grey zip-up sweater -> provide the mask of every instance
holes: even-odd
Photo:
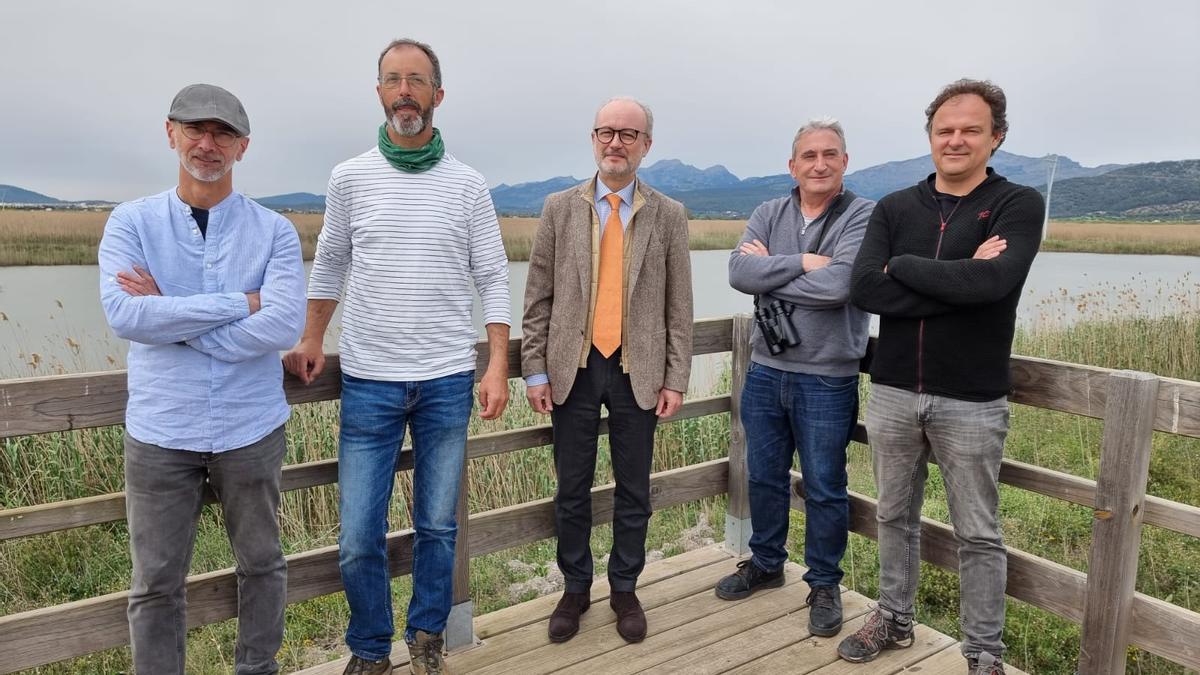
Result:
[[[793,189],[789,195],[763,203],[753,212],[741,241],[748,242],[756,239],[765,244],[770,256],[745,255],[736,249],[731,253],[728,265],[730,285],[741,292],[760,295],[764,304],[775,298],[796,305],[792,320],[800,336],[800,346],[787,348],[777,356],[771,356],[756,323],[752,338],[752,361],[781,370],[834,377],[856,375],[868,341],[869,314],[849,304],[851,270],[875,202],[844,191],[820,218],[805,227],[800,210],[798,189]],[[828,266],[804,273],[801,262],[803,253],[815,253],[832,258]]]

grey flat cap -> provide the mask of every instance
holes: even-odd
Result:
[[[193,122],[211,120],[223,122],[239,134],[246,137],[251,133],[247,114],[242,104],[232,93],[218,86],[207,84],[194,84],[185,87],[175,96],[168,114],[168,119],[181,122]]]

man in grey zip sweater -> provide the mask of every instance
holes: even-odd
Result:
[[[757,306],[766,309],[778,300],[791,316],[776,318],[793,324],[799,343],[788,346],[773,344],[758,321],[753,332],[751,361],[741,400],[741,418],[747,437],[752,556],[716,585],[716,596],[731,600],[747,597],[757,589],[783,586],[790,499],[789,471],[798,452],[804,480],[806,508],[805,558],[810,610],[809,631],[817,636],[837,635],[843,623],[839,587],[843,574],[840,565],[847,543],[848,519],[846,448],[857,419],[859,362],[867,347],[869,314],[849,304],[850,272],[875,203],[843,189],[843,176],[848,162],[843,129],[836,120],[826,118],[808,121],[796,134],[788,167],[798,187],[786,196],[761,204],[752,215],[740,243],[729,259],[730,285],[755,297]]]

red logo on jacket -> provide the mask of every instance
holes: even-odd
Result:
[[[987,219],[990,215],[990,210],[983,210],[985,211],[981,211],[978,215],[978,220],[983,220]]]

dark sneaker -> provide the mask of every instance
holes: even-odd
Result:
[[[645,638],[647,631],[647,623],[644,611],[634,592],[619,592],[613,591],[610,597],[610,605],[617,616],[617,631],[624,640],[631,643],[641,642]]]
[[[858,631],[844,639],[838,646],[837,652],[842,659],[856,663],[871,661],[877,657],[883,649],[899,649],[911,647],[914,641],[912,623],[902,624],[896,621],[891,612],[878,608],[869,615],[869,619]]]
[[[442,653],[444,641],[442,634],[431,634],[417,629],[414,641],[408,645],[411,672],[415,675],[449,675]]]
[[[967,656],[968,662],[968,675],[1005,675],[1004,667],[1000,658],[986,652],[979,652],[981,653]]]
[[[391,661],[387,658],[377,661],[372,661],[356,656],[352,656],[342,675],[390,675],[393,671]]]
[[[839,586],[819,586],[812,589],[806,601],[809,606],[809,616],[808,629],[811,634],[822,637],[828,637],[836,635],[841,630],[843,623],[842,605]]]
[[[767,572],[762,570],[749,559],[738,562],[736,572],[721,579],[715,587],[716,596],[725,600],[738,600],[748,597],[757,590],[765,588],[775,588],[783,586],[785,581],[783,567],[774,572]]]
[[[590,593],[573,593],[565,592],[558,603],[549,620],[548,635],[551,642],[559,643],[567,641],[578,633],[581,614],[587,611],[590,606]]]

